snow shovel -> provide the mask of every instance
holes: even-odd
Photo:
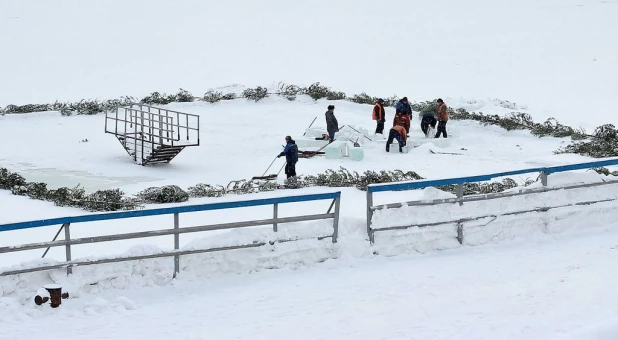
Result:
[[[275,157],[262,176],[255,176],[250,180],[269,180],[276,179],[278,175],[279,174],[273,174],[266,176],[266,173],[274,163],[278,157]]]
[[[317,115],[313,120],[309,126],[306,130],[307,130],[307,129],[311,128],[311,127],[317,118]],[[303,135],[304,136],[306,135],[306,131],[305,132]]]

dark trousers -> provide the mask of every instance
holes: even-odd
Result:
[[[391,129],[389,135],[386,145],[386,151],[389,152],[390,150],[390,145],[393,141],[394,139],[398,141],[399,145],[399,151],[402,152],[402,147],[405,146],[405,141],[404,143],[401,134],[395,130]]]
[[[295,163],[286,163],[285,168],[285,174],[287,175],[287,179],[288,178],[296,176]]]
[[[384,127],[384,123],[386,122],[378,120],[377,123],[377,125],[375,133],[378,134],[383,134]]]
[[[328,131],[329,138],[329,142],[333,142],[334,140],[335,132],[337,131]]]
[[[421,121],[421,128],[424,134],[427,135],[429,127],[430,126],[433,128],[435,128],[437,121],[434,117],[424,117]]]
[[[437,131],[437,135],[436,133],[435,138],[439,138],[442,132],[444,138],[447,138],[447,134],[446,127],[447,121],[439,121]]]

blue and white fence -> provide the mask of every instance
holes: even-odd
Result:
[[[366,195],[367,233],[371,243],[375,242],[375,233],[380,231],[399,230],[414,227],[426,227],[443,224],[454,223],[458,225],[458,242],[463,243],[463,234],[462,223],[469,219],[463,219],[452,221],[446,221],[423,224],[406,225],[380,228],[372,228],[372,223],[374,211],[384,209],[400,208],[406,206],[420,206],[444,204],[457,204],[462,205],[466,202],[487,200],[560,190],[565,190],[613,184],[617,184],[618,180],[595,183],[574,185],[551,188],[547,187],[548,175],[555,173],[571,171],[618,165],[618,159],[607,160],[551,167],[534,168],[466,177],[432,180],[427,180],[369,185]],[[523,189],[517,192],[487,194],[464,196],[464,184],[468,183],[488,181],[497,178],[525,174],[540,173],[542,188],[534,189]],[[457,185],[457,198],[413,201],[401,203],[381,204],[375,207],[373,194],[379,192],[412,190],[447,185]],[[545,207],[534,210],[513,212],[508,214],[521,214],[536,211],[545,211],[563,206]],[[573,205],[599,203],[595,202],[580,202]],[[478,216],[468,220],[478,219],[491,216]]]
[[[71,267],[166,257],[174,257],[174,276],[180,271],[180,256],[185,255],[264,246],[267,242],[256,242],[249,244],[203,249],[180,250],[179,243],[180,234],[209,231],[242,228],[256,226],[271,225],[276,233],[280,224],[316,220],[333,219],[333,234],[316,237],[320,240],[331,237],[333,243],[337,243],[341,196],[340,192],[327,193],[196,205],[191,205],[167,208],[85,215],[15,223],[0,225],[0,232],[56,225],[61,225],[60,229],[52,241],[0,247],[0,254],[40,249],[47,249],[43,255],[52,247],[65,247],[66,261],[58,263],[0,272],[0,276],[12,275],[61,268],[66,268],[69,275],[72,271]],[[460,225],[467,220],[448,221],[380,228],[372,228],[373,215],[376,210],[396,208],[407,206],[421,206],[447,204],[457,204],[462,205],[466,202],[488,200],[560,190],[592,187],[613,184],[618,184],[618,180],[614,180],[557,187],[547,187],[548,175],[555,173],[618,165],[618,159],[551,167],[535,168],[475,176],[434,180],[427,180],[369,185],[366,204],[367,219],[366,224],[369,241],[374,244],[376,232],[453,223]],[[72,260],[70,246],[159,236],[174,235],[174,250],[150,255],[120,257],[78,261]],[[70,226],[79,223],[156,216],[161,215],[174,215],[174,228],[81,238],[71,238]],[[179,227],[179,214],[185,213],[262,206],[273,205],[273,218],[266,219],[186,227]],[[523,188],[516,192],[511,192],[464,196],[463,184],[468,183],[487,181],[497,178],[524,174],[540,173],[542,188]],[[457,185],[457,197],[448,199],[426,200],[374,205],[374,193],[382,192],[411,190],[446,185]],[[316,201],[332,200],[326,213],[279,218],[278,209],[280,204]],[[562,207],[544,207],[534,210],[509,212],[510,215],[546,210]],[[582,205],[614,200],[608,199],[590,202],[579,202],[571,205]],[[462,227],[458,227],[457,238],[462,244],[463,236]],[[63,230],[64,240],[56,240]],[[294,240],[278,240],[274,242],[285,242]],[[479,216],[471,219],[483,218],[488,216]]]
[[[35,243],[4,247],[0,247],[0,254],[47,248],[44,256],[50,248],[64,246],[66,254],[66,261],[57,264],[0,272],[0,276],[12,275],[67,267],[67,274],[71,274],[73,266],[80,266],[167,257],[174,257],[174,277],[180,271],[180,255],[185,255],[264,246],[266,242],[257,242],[248,244],[205,249],[179,250],[179,242],[180,234],[208,231],[240,228],[256,226],[273,225],[273,231],[277,232],[280,224],[305,221],[333,219],[333,234],[320,236],[318,239],[332,238],[333,243],[337,243],[341,193],[337,192],[326,193],[229,202],[181,206],[177,207],[96,214],[6,224],[0,225],[0,232],[33,228],[56,225],[62,225],[53,241],[40,243]],[[159,236],[174,235],[174,250],[150,255],[109,258],[94,260],[74,261],[71,257],[71,245],[88,244]],[[173,215],[174,223],[173,228],[102,236],[72,239],[70,231],[71,225],[78,223],[154,216]],[[221,224],[186,227],[181,228],[179,224],[179,214],[184,213],[263,206],[273,205],[273,217],[268,219],[245,221]],[[332,200],[327,212],[319,214],[285,217],[278,217],[279,204],[315,201]],[[56,240],[62,230],[64,230],[64,240]],[[284,242],[289,240],[280,240]]]

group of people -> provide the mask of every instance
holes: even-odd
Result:
[[[393,122],[393,126],[390,130],[386,145],[386,151],[390,152],[390,146],[396,139],[399,145],[399,151],[402,152],[402,147],[406,145],[406,141],[409,136],[412,109],[408,101],[407,97],[403,97],[396,105],[396,110]],[[449,118],[447,107],[443,100],[440,98],[436,100],[438,105],[435,117],[433,113],[425,113],[422,118],[421,123],[421,129],[427,138],[428,137],[429,127],[435,128],[437,123],[437,132],[434,138],[438,138],[442,135],[447,138],[446,124]],[[298,148],[295,142],[289,135],[285,137],[286,144],[282,152],[277,157],[286,157],[285,173],[288,178],[296,176],[296,164],[298,160]],[[380,98],[376,102],[372,114],[372,119],[377,121],[375,134],[383,134],[386,117],[384,106],[384,100]],[[335,105],[329,105],[325,114],[329,143],[333,143],[335,134],[339,130],[338,122],[334,114]]]
[[[407,97],[403,97],[396,105],[396,110],[393,122],[393,126],[390,130],[386,145],[386,152],[390,151],[390,146],[393,141],[397,140],[399,147],[399,151],[402,152],[402,147],[406,145],[407,138],[409,137],[410,125],[412,110]],[[436,116],[432,113],[425,113],[421,121],[421,129],[427,138],[428,137],[429,127],[435,128],[437,123],[437,132],[434,138],[438,138],[442,135],[447,138],[446,124],[449,118],[447,107],[443,100],[440,97],[437,101],[438,106],[436,112]],[[377,121],[375,134],[383,134],[386,117],[384,106],[384,100],[380,98],[375,103],[372,114],[372,119]]]

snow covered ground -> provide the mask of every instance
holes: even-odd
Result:
[[[0,157],[0,166],[21,171],[28,180],[50,182],[54,185],[63,186],[86,185],[94,189],[121,187],[129,192],[135,192],[149,186],[174,184],[186,187],[200,183],[225,185],[230,181],[260,176],[281,150],[286,134],[297,140],[300,150],[309,150],[300,144],[311,138],[301,136],[316,116],[313,128],[325,127],[324,113],[329,103],[325,99],[315,102],[306,95],[293,102],[279,97],[268,98],[256,103],[242,99],[212,104],[202,102],[169,104],[169,108],[201,116],[201,147],[188,147],[167,167],[140,167],[135,165],[113,135],[103,134],[104,116],[60,117],[57,112],[0,117],[0,134],[4,140],[18,140],[28,135],[29,148],[6,148]],[[418,117],[413,117],[410,143],[426,143],[405,155],[385,153],[385,140],[371,142],[363,138],[357,141],[363,144],[365,156],[362,162],[356,162],[349,159],[329,160],[322,157],[300,161],[297,166],[299,174],[314,174],[341,167],[354,171],[377,170],[412,170],[427,178],[444,178],[518,169],[583,162],[586,158],[576,155],[553,155],[552,152],[569,143],[569,138],[535,138],[527,131],[506,131],[498,127],[484,127],[473,121],[449,121],[449,140],[426,140],[422,134]],[[336,101],[336,115],[340,125],[360,126],[370,131],[369,138],[373,137],[376,123],[370,119],[372,106],[340,101]],[[480,102],[473,104],[484,112],[505,114],[511,111],[491,102]],[[268,173],[277,173],[284,163],[284,158],[276,160]],[[387,108],[387,131],[392,126],[393,108]],[[461,153],[461,156],[431,154],[431,150],[442,152]],[[470,103],[448,102],[453,107],[471,107]],[[455,163],[459,166],[456,174],[450,166]]]
[[[56,310],[28,305],[24,307],[10,299],[0,299],[2,334],[21,339],[38,339],[43,329],[48,339],[124,339],[130,334],[130,339],[269,339],[275,337],[306,339],[452,339],[561,339],[616,339],[616,324],[604,320],[609,317],[616,318],[617,277],[611,269],[618,258],[618,230],[615,223],[581,232],[497,245],[395,257],[353,258],[330,260],[316,266],[264,271],[228,276],[193,277],[185,276],[167,286],[136,287],[126,280],[102,282],[67,300]],[[144,266],[137,263],[135,269],[141,268],[144,276],[134,275],[130,280],[157,280],[161,275],[147,276]],[[602,331],[607,334],[603,338],[591,336]],[[28,327],[35,319],[37,327]],[[606,322],[597,327],[597,319]]]
[[[65,339],[226,339],[235,338],[358,339],[618,339],[614,265],[618,243],[615,202],[556,209],[543,213],[465,224],[464,245],[457,243],[452,225],[377,234],[373,248],[366,242],[364,193],[352,188],[311,188],[293,191],[190,200],[187,204],[342,190],[340,242],[305,240],[256,249],[182,257],[180,277],[172,281],[171,259],[76,268],[68,279],[62,270],[0,278],[0,339]],[[153,91],[175,92],[181,87],[197,95],[211,88],[234,89],[284,82],[305,85],[318,81],[350,95],[364,91],[375,96],[405,95],[415,102],[443,97],[450,106],[502,115],[514,110],[530,113],[537,122],[552,116],[569,125],[590,129],[612,121],[611,106],[618,92],[618,46],[609,39],[617,34],[618,1],[581,0],[463,1],[281,1],[110,1],[102,2],[8,0],[0,2],[0,43],[11,51],[3,54],[0,71],[0,105],[146,95]],[[221,184],[262,174],[289,134],[301,142],[305,127],[317,116],[315,126],[323,126],[325,106],[335,103],[338,122],[373,131],[369,105],[298,98],[295,102],[273,96],[257,103],[243,100],[213,103],[170,103],[169,108],[202,116],[202,146],[184,150],[169,166],[136,167],[113,136],[103,134],[104,116],[61,117],[58,112],[0,116],[0,166],[54,187],[82,185],[89,191],[117,187],[132,195],[145,187],[175,184],[185,188],[198,183]],[[384,142],[360,140],[366,153],[363,161],[314,158],[298,162],[299,174],[314,174],[342,166],[352,171],[401,169],[434,179],[587,161],[584,156],[552,154],[569,139],[535,138],[525,131],[507,131],[466,121],[450,121],[448,142],[423,140],[415,117],[410,138],[421,145],[405,155],[385,153]],[[615,184],[591,190],[578,190],[457,206],[446,211],[431,207],[376,212],[375,226],[442,221],[458,217],[589,200],[616,199]],[[0,223],[88,213],[0,192]],[[172,248],[172,237],[73,247],[73,258],[145,254]],[[164,218],[72,225],[72,236],[81,237],[170,227],[173,220]],[[182,235],[182,249],[277,238],[268,228],[253,228],[237,232]],[[270,208],[247,208],[234,213],[215,212],[180,215],[182,226],[269,217]],[[64,260],[64,248],[53,248],[44,261],[39,251],[0,255],[0,269]],[[72,296],[57,310],[31,303],[37,289],[51,281],[60,283]],[[0,233],[0,246],[51,240],[58,227]],[[427,189],[376,195],[376,205],[448,195]],[[607,178],[587,171],[549,176],[549,185],[600,181]],[[325,212],[327,201],[280,208],[283,215]],[[310,236],[329,231],[329,223],[291,225],[290,234]],[[275,174],[284,162],[280,158],[268,172]],[[517,103],[515,109],[501,106],[500,99]],[[537,175],[515,177],[520,183]],[[394,110],[387,109],[387,129]],[[431,154],[432,150],[460,155]]]

